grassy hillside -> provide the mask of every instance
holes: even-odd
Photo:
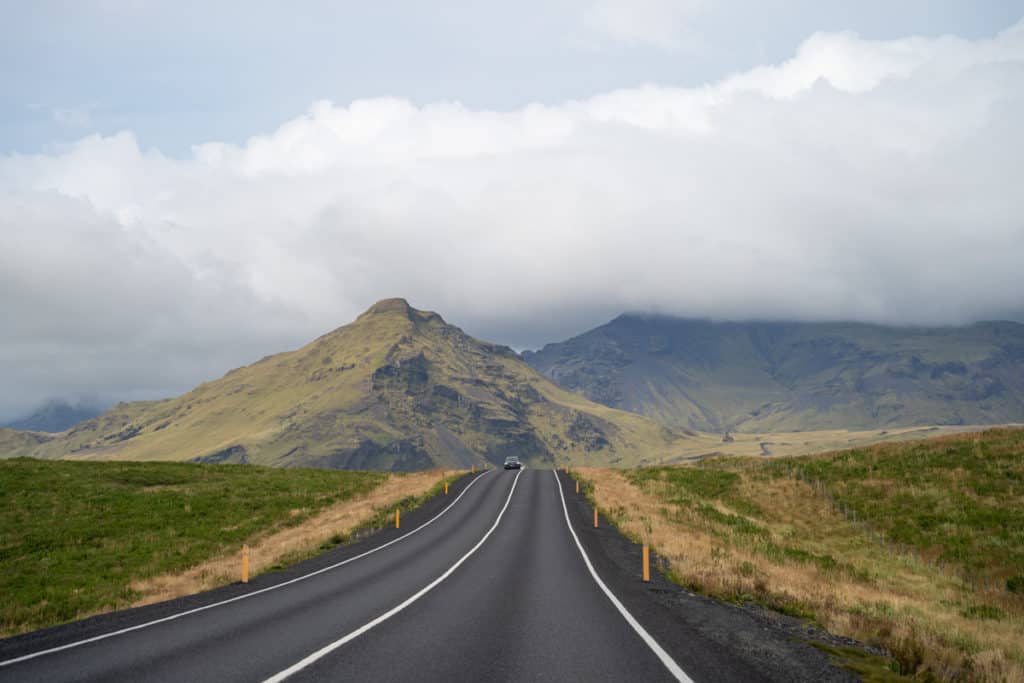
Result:
[[[1024,325],[1009,322],[983,323],[961,328],[902,328],[846,323],[732,323],[627,315],[572,339],[523,355],[532,366],[565,387],[604,404],[642,414],[669,426],[714,432],[784,432],[835,429],[868,430],[917,425],[1000,424],[1024,421]]]
[[[394,475],[374,472],[336,472],[168,463],[114,463],[54,462],[26,459],[0,460],[0,488],[5,498],[0,510],[0,637],[68,621],[92,613],[130,605],[140,596],[130,585],[141,579],[178,572],[225,553],[235,556],[242,544],[281,528],[296,527],[326,507],[368,494]]]
[[[693,467],[658,467],[630,471],[590,470],[583,472],[597,502],[625,532],[650,541],[678,581],[694,589],[729,600],[762,602],[788,613],[815,619],[829,630],[880,645],[892,652],[902,673],[937,676],[941,680],[1024,680],[1024,430],[1003,430],[862,449],[797,459],[712,459]]]
[[[530,368],[512,350],[473,339],[434,313],[414,310],[402,299],[380,301],[351,324],[334,331],[296,351],[271,356],[170,400],[124,404],[53,437],[0,430],[0,453],[48,458],[62,457],[137,460],[187,460],[356,469],[411,470],[435,467],[456,468],[498,462],[513,453],[531,463],[636,464],[649,457],[657,461],[695,450],[699,437],[666,429],[645,418],[594,403],[554,385]]]

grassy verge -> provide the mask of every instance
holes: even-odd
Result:
[[[447,476],[439,479],[423,492],[388,500],[386,505],[375,505],[369,514],[346,531],[333,534],[326,538],[315,548],[287,555],[281,558],[271,569],[279,569],[341,545],[352,543],[394,524],[394,517],[396,509],[402,515],[420,507],[433,498],[442,493],[445,481],[452,483],[463,475],[463,471],[449,471]]]
[[[649,541],[657,553],[668,560],[670,574],[683,585],[706,594],[733,601],[755,601],[791,615],[812,619],[830,631],[886,648],[893,656],[892,673],[944,680],[1024,680],[1024,430],[992,430],[985,433],[882,446],[795,459],[712,459],[693,467],[661,467],[628,471],[582,470],[596,504],[628,535]]]
[[[0,490],[4,495],[0,513],[0,635],[10,635],[69,621],[88,614],[130,605],[140,596],[131,586],[133,581],[178,572],[219,555],[234,554],[243,542],[272,530],[297,527],[328,506],[367,494],[389,479],[388,473],[282,469],[166,463],[60,462],[18,459],[0,461]]]

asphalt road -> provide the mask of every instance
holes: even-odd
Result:
[[[767,678],[757,667],[681,623],[647,596],[641,582],[614,569],[589,538],[570,479],[550,471],[490,472],[463,480],[447,497],[404,519],[403,529],[376,535],[366,542],[328,554],[284,572],[179,601],[109,615],[0,642],[0,681],[271,681],[583,680],[588,681],[755,680]],[[593,562],[583,554],[590,542]]]

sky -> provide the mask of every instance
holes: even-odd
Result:
[[[11,419],[46,399],[95,397],[103,402],[172,396],[267,354],[289,349],[347,322],[378,299],[400,295],[485,339],[529,349],[582,332],[627,310],[730,319],[854,320],[895,324],[955,325],[996,318],[1024,319],[1024,175],[1024,0],[760,0],[549,0],[545,2],[159,2],[148,0],[0,1],[0,355],[0,420]]]

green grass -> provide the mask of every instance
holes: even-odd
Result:
[[[259,467],[127,462],[62,462],[16,459],[0,461],[0,489],[4,498],[0,511],[0,632],[9,635],[69,621],[92,612],[126,606],[136,597],[129,585],[131,581],[182,569],[237,548],[256,533],[299,523],[326,506],[372,490],[388,477],[384,473],[316,470],[285,470]]]
[[[1024,570],[1024,430],[1004,429],[986,432],[982,437],[933,440],[905,445],[852,450],[805,461],[773,461],[766,469],[773,476],[790,476],[795,472],[805,479],[822,483],[843,512],[868,523],[890,542],[915,549],[934,561],[954,563],[962,567],[969,577],[1012,585]]]
[[[628,472],[630,482],[640,487],[659,481],[659,496],[668,503],[691,506],[709,520],[747,534],[761,534],[759,527],[747,518],[765,518],[766,500],[753,500],[738,493],[743,477],[758,481],[797,477],[821,489],[842,515],[866,524],[886,542],[903,550],[912,550],[926,561],[958,567],[968,580],[1002,584],[1011,592],[1024,592],[1024,456],[1024,429],[994,429],[975,436],[960,436],[850,450],[821,456],[754,461],[739,459],[710,459],[693,468],[655,467]],[[707,503],[718,500],[739,515],[721,512]]]
[[[811,645],[829,655],[835,663],[859,675],[865,683],[895,683],[915,680],[913,678],[894,671],[893,660],[868,653],[858,648],[848,647],[836,647],[813,641]]]
[[[627,476],[633,484],[640,486],[652,481],[664,481],[671,495],[665,496],[666,502],[682,503],[697,499],[720,498],[732,493],[740,479],[739,475],[733,472],[714,469],[707,469],[664,467],[650,467],[629,472]]]
[[[722,459],[710,461],[711,467],[649,467],[630,471],[626,475],[632,484],[642,487],[653,482],[660,482],[663,490],[661,496],[666,502],[682,505],[688,505],[709,500],[718,499],[727,502],[729,507],[742,515],[754,517],[763,516],[763,510],[759,504],[736,492],[741,479],[740,473],[728,469],[740,461]]]

